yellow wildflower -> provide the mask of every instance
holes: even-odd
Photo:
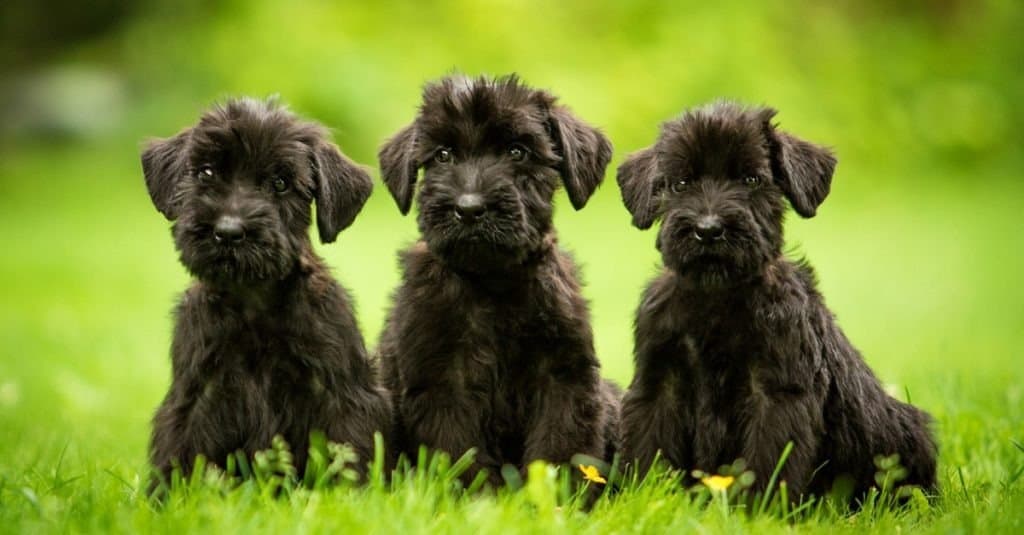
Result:
[[[601,484],[605,484],[607,483],[606,479],[601,476],[596,466],[591,465],[587,466],[581,464],[577,466],[583,474],[585,480]]]
[[[712,476],[701,478],[701,482],[707,487],[713,491],[724,492],[734,483],[734,476],[726,476],[712,475]]]

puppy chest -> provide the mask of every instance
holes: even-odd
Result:
[[[253,433],[266,427],[267,421],[274,417],[265,391],[253,378],[234,374],[221,374],[209,378],[202,384],[194,402],[190,417],[192,425],[208,429],[216,429],[219,435],[229,442],[223,447],[234,448],[241,447],[244,442],[252,438]]]
[[[232,344],[225,344],[210,360],[217,365],[206,372],[202,399],[231,406],[245,412],[240,418],[247,418],[254,414],[280,414],[287,409],[299,406],[310,406],[327,394],[328,378],[324,376],[324,371],[311,365],[316,361],[314,356],[301,354],[278,336],[261,336],[251,331],[243,336],[235,336]],[[273,418],[260,416],[259,421],[264,422]]]

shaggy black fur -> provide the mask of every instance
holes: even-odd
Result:
[[[926,412],[889,397],[862,358],[841,331],[817,290],[811,266],[786,260],[782,254],[784,197],[802,217],[812,217],[828,193],[836,160],[828,150],[777,130],[771,121],[776,111],[719,103],[691,111],[665,124],[655,145],[632,155],[619,167],[617,179],[635,226],[645,230],[659,217],[663,220],[657,243],[667,269],[649,285],[636,315],[636,374],[623,403],[624,456],[645,471],[658,450],[673,467],[711,471],[742,457],[757,476],[756,489],[763,489],[787,442],[795,444],[781,475],[795,496],[808,491],[820,495],[842,476],[858,495],[874,484],[874,456],[898,454],[909,474],[905,482],[931,488],[935,486],[936,452]]]
[[[577,271],[570,257],[557,246],[552,220],[552,195],[563,181],[575,208],[581,209],[602,180],[612,146],[600,132],[580,121],[548,93],[527,87],[513,76],[495,79],[450,77],[426,86],[419,115],[380,149],[382,176],[403,214],[409,211],[419,168],[424,168],[418,223],[423,238],[400,256],[404,274],[380,343],[384,378],[394,397],[403,449],[411,454],[422,444],[457,457],[475,447],[477,465],[465,475],[468,480],[485,467],[493,485],[501,482],[499,468],[506,463],[520,467],[537,458],[562,464],[578,453],[608,459],[617,439],[618,399],[613,386],[601,380],[593,345],[587,304],[580,293]]]
[[[205,113],[197,125],[171,138],[152,142],[141,155],[145,179],[154,204],[173,224],[173,237],[182,262],[196,279],[177,307],[172,352],[173,377],[170,390],[153,419],[151,462],[164,478],[175,465],[188,474],[198,453],[219,464],[238,449],[248,454],[270,447],[273,435],[280,434],[290,443],[300,475],[305,465],[310,431],[322,430],[331,441],[351,443],[363,463],[373,457],[373,433],[380,430],[388,439],[392,429],[390,399],[376,381],[347,295],[312,248],[308,232],[315,200],[320,241],[330,242],[351,223],[370,194],[372,183],[367,173],[341,154],[318,124],[300,120],[274,102],[234,99]]]

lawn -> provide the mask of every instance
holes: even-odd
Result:
[[[1024,235],[1022,227],[1024,150],[1019,141],[1024,74],[1019,70],[1021,9],[999,0],[966,7],[903,12],[872,3],[863,11],[805,3],[806,17],[770,3],[736,6],[649,2],[605,6],[569,2],[544,12],[528,2],[446,10],[432,3],[393,7],[334,7],[318,2],[229,4],[210,9],[153,0],[137,18],[47,60],[110,74],[124,85],[113,124],[65,131],[0,131],[0,531],[25,532],[433,532],[474,533],[739,532],[1024,532]],[[605,183],[585,209],[575,212],[560,191],[556,219],[561,242],[581,263],[604,375],[626,386],[632,375],[632,315],[642,288],[659,267],[653,232],[633,229],[614,182],[614,168],[628,153],[653,141],[658,123],[686,107],[723,95],[776,106],[784,129],[834,147],[841,158],[831,196],[812,220],[789,216],[786,241],[793,256],[806,256],[818,271],[821,289],[841,325],[892,394],[932,413],[940,448],[940,496],[902,508],[868,507],[854,513],[815,503],[795,513],[773,505],[760,515],[675,484],[670,475],[627,484],[586,512],[566,497],[558,476],[536,466],[522,489],[470,495],[452,489],[450,468],[442,466],[367,486],[273,492],[268,483],[249,482],[234,490],[203,481],[174,492],[163,508],[143,496],[149,419],[169,384],[170,309],[189,279],[176,260],[168,225],[146,196],[137,153],[144,137],[170,135],[193,121],[200,109],[223,94],[280,94],[300,112],[328,123],[347,154],[373,168],[375,147],[413,114],[419,83],[456,67],[472,73],[520,71],[528,82],[556,90],[579,115],[602,126],[617,147]],[[401,216],[375,174],[376,190],[355,224],[320,252],[355,298],[359,320],[370,347],[374,346],[398,275],[395,252],[415,238],[415,218]],[[68,109],[88,109],[93,102],[72,74]],[[517,23],[526,19],[542,37],[522,40]],[[243,50],[260,61],[238,61]],[[285,44],[265,36],[288,34]]]

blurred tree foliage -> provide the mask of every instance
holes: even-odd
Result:
[[[356,158],[370,162],[377,144],[412,115],[421,83],[453,70],[476,73],[520,72],[529,83],[554,89],[583,116],[605,127],[616,143],[618,157],[652,141],[657,123],[692,105],[723,96],[776,106],[783,126],[839,146],[842,158],[868,166],[935,165],[967,167],[1020,161],[1024,87],[1024,18],[1019,0],[717,2],[645,0],[625,2],[454,1],[383,2],[150,0],[142,3],[9,0],[1,4],[0,93],[9,105],[0,110],[0,130],[8,140],[52,139],[56,133],[69,137],[167,135],[189,122],[207,103],[231,94],[280,95],[296,109],[335,127],[337,140]]]
[[[89,40],[117,31],[123,23],[131,19],[143,4],[111,0],[98,0],[86,3],[69,0],[50,0],[43,2],[28,0],[8,0],[0,4],[0,73],[22,68],[31,68],[34,64],[51,61],[67,49]]]

